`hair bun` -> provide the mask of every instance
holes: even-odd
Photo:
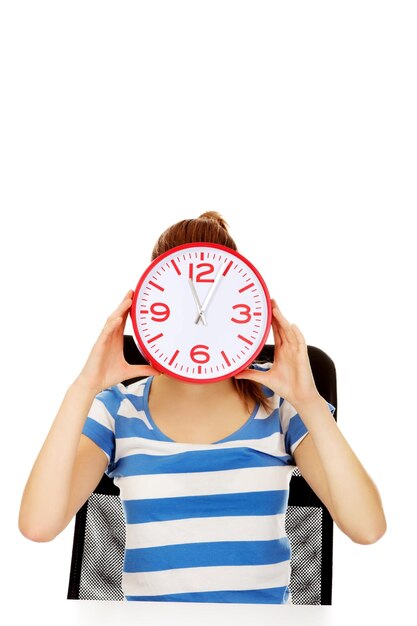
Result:
[[[228,225],[224,219],[218,212],[214,211],[209,211],[200,215],[198,219],[204,219],[216,221],[224,230],[228,231]]]

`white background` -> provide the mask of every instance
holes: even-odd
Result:
[[[5,595],[20,602],[42,594],[50,598],[66,598],[74,522],[52,542],[36,544],[19,535],[17,522],[21,493],[67,388],[80,371],[104,323],[130,287],[134,289],[160,233],[172,223],[215,209],[225,216],[240,251],[258,267],[287,319],[298,324],[308,344],[320,347],[334,360],[338,374],[338,425],[379,488],[386,511],[388,531],[376,545],[356,545],[335,527],[333,602],[338,605],[377,603],[408,598],[414,589],[406,565],[415,565],[414,525],[409,506],[414,492],[416,307],[415,300],[416,240],[412,220],[416,205],[416,3],[399,1],[299,2],[240,1],[28,2],[2,2],[0,20],[2,271],[2,409],[3,427],[2,570],[7,576]],[[129,319],[125,333],[134,334]]]

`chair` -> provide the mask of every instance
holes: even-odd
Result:
[[[125,522],[119,489],[107,475],[105,473],[94,491],[76,514],[67,599],[124,600],[121,587],[125,541]],[[290,481],[288,508],[286,516],[286,529],[292,549],[290,587],[293,604],[303,604],[330,605],[332,596],[333,528],[333,521],[327,509],[304,480],[296,467]],[[333,416],[336,420],[337,406],[336,373],[334,363],[326,353],[314,346],[308,346],[308,353],[315,383],[320,394],[336,408]],[[127,362],[133,364],[146,363],[131,335],[124,335],[124,355]],[[259,361],[273,361],[273,345],[266,344],[258,357]],[[122,382],[129,385],[142,377],[136,377]]]

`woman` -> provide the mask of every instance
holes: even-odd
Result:
[[[148,365],[129,365],[123,357],[123,334],[133,295],[131,289],[108,319],[77,379],[70,385],[32,469],[22,497],[19,520],[20,531],[32,541],[50,541],[64,530],[106,472],[120,488],[126,522],[126,548],[122,583],[125,600],[278,603],[290,603],[290,548],[284,525],[289,481],[295,465],[327,508],[338,527],[356,543],[367,544],[377,541],[387,529],[379,492],[333,420],[334,407],[319,394],[312,376],[305,339],[296,325],[288,322],[273,299],[272,325],[275,345],[274,363],[254,364],[234,377],[209,384],[188,383],[160,373]],[[183,220],[164,231],[153,250],[152,260],[176,245],[198,241],[213,242],[237,249],[222,217],[213,211],[192,220]],[[146,377],[127,385],[120,383],[139,376]]]

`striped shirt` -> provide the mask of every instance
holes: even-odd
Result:
[[[260,603],[284,604],[292,602],[289,589],[291,548],[285,529],[285,514],[288,502],[289,483],[295,464],[292,453],[308,432],[296,410],[288,401],[264,387],[272,408],[268,412],[258,403],[246,423],[229,436],[210,444],[176,442],[159,430],[149,411],[148,398],[153,376],[125,385],[121,383],[105,389],[94,398],[82,431],[105,452],[108,462],[105,472],[119,488],[126,524],[126,539],[122,580],[124,599],[143,601]],[[264,371],[273,364],[251,365]],[[328,402],[332,414],[336,408]]]

